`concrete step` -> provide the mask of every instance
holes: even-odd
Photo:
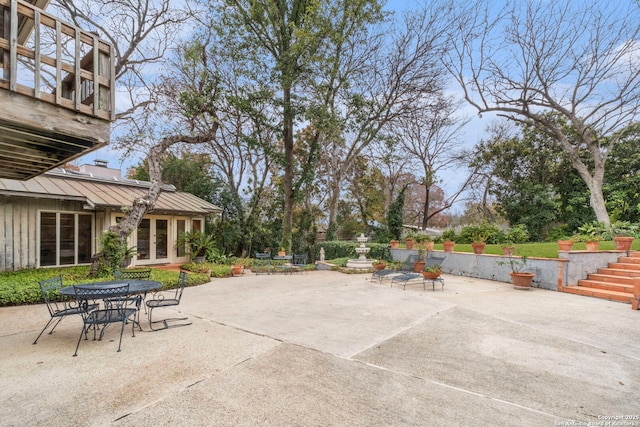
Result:
[[[602,281],[593,279],[590,274],[589,279],[579,280],[578,282],[578,286],[597,289],[626,293],[633,296],[633,285],[631,284],[618,283],[606,281]]]
[[[608,264],[608,267],[614,269],[630,270],[635,271],[640,271],[640,264],[631,263],[613,262]]]
[[[579,286],[566,286],[568,287],[563,287],[563,291],[569,293],[580,295],[600,298],[615,301],[626,303],[631,303],[633,298],[633,294],[628,293],[624,292],[613,291],[589,287]]]
[[[631,264],[640,264],[640,256],[638,257],[625,256],[619,258],[618,262],[622,263]]]
[[[623,269],[618,269],[606,267],[607,268],[602,268],[598,269],[598,273],[601,274],[616,276],[635,277],[640,277],[640,271]]]
[[[612,275],[600,273],[593,273],[588,275],[587,280],[591,280],[595,281],[612,283],[619,284],[633,285],[634,281],[634,277],[618,275]]]

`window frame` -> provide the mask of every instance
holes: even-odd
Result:
[[[95,250],[95,213],[91,213],[78,211],[50,210],[38,210],[37,225],[37,264],[38,268],[58,267],[62,267],[78,265],[89,265],[91,261],[79,263],[80,233],[80,216],[90,217],[89,250],[93,254]],[[42,265],[42,214],[55,214],[55,264]],[[73,263],[65,264],[60,264],[61,256],[61,215],[73,215],[74,242],[73,243]]]

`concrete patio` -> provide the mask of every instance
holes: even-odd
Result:
[[[620,303],[538,289],[518,292],[506,283],[446,275],[444,291],[423,291],[421,281],[404,290],[368,280],[369,276],[320,271],[294,275],[245,275],[239,278],[217,279],[206,285],[186,289],[180,310],[194,322],[190,326],[155,332],[125,333],[121,353],[116,352],[119,329],[111,327],[103,341],[82,341],[77,358],[72,356],[81,326],[79,318],[64,319],[52,335],[44,335],[36,345],[31,344],[48,319],[44,305],[0,308],[0,400],[4,403],[0,422],[1,426],[147,426],[255,426],[428,426],[587,425],[606,425],[605,417],[621,417],[617,421],[640,427],[640,313]],[[586,424],[570,424],[573,419]],[[166,309],[166,316],[177,314]]]

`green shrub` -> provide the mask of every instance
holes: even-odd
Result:
[[[524,224],[519,224],[515,226],[508,229],[504,236],[505,238],[504,243],[525,243],[529,241],[530,237],[527,229]]]
[[[31,269],[0,273],[0,306],[35,304],[44,303],[38,282],[50,278],[61,275],[65,286],[70,286],[76,284],[105,280],[105,277],[88,279],[89,271],[89,266],[75,266],[71,267]],[[170,289],[176,286],[179,273],[175,271],[152,269],[150,279],[159,281],[163,283],[162,289]],[[198,285],[209,282],[210,278],[205,274],[191,273],[188,279],[188,286]]]
[[[458,237],[455,231],[455,229],[448,229],[444,231],[443,231],[439,239],[439,243],[446,241],[457,241]]]
[[[325,252],[325,260],[340,258],[352,259],[359,258],[354,248],[359,247],[359,243],[355,242],[337,241],[325,241],[317,244],[316,259],[319,259],[320,247],[324,248]],[[389,259],[390,257],[388,251],[389,247],[388,243],[366,243],[366,246],[370,248],[367,258],[372,259]]]
[[[497,226],[489,223],[482,223],[484,224],[470,225],[463,227],[459,235],[455,241],[458,243],[471,243],[477,241],[483,241],[489,244],[494,244],[499,242],[502,235],[501,231],[499,230]]]

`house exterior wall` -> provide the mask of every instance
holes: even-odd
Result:
[[[91,211],[84,208],[84,203],[77,201],[68,201],[57,199],[16,197],[0,195],[0,271],[10,271],[28,268],[40,268],[40,251],[39,242],[40,212],[57,212],[91,214],[93,218],[93,227],[92,252],[99,250],[98,238],[102,232],[110,226],[116,213],[110,210],[106,211]],[[186,258],[177,258],[174,248],[177,230],[172,226],[169,234],[168,257],[156,263],[164,263],[186,262]],[[188,230],[195,219],[204,222],[204,217],[198,216],[172,215],[158,215],[150,214],[144,218],[163,218],[173,225],[178,218],[187,221]],[[149,265],[156,261],[137,262],[134,258],[133,265]],[[130,246],[136,246],[135,230],[130,239]]]
[[[0,271],[8,271],[29,268],[34,268],[38,266],[39,249],[38,245],[39,221],[39,212],[43,210],[58,211],[83,212],[83,203],[56,199],[41,199],[4,196],[0,195]]]

